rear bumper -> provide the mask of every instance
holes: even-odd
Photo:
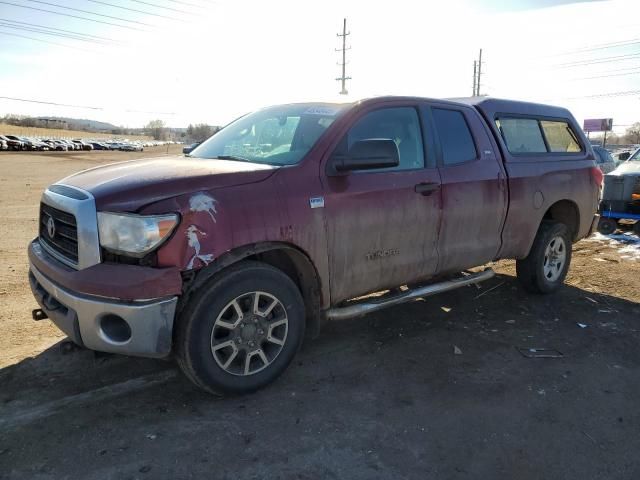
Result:
[[[134,284],[138,281],[148,280],[149,268],[124,265],[97,265],[88,269],[75,271],[58,262],[40,249],[35,240],[29,248],[30,260],[29,282],[36,301],[55,325],[77,344],[94,350],[135,356],[154,357],[164,357],[170,354],[172,345],[172,332],[178,296],[166,285],[157,285],[154,290],[165,293],[156,297],[121,298],[112,296],[114,283]],[[81,288],[75,288],[75,284],[85,277],[74,278],[91,270],[95,270],[91,279]],[[100,291],[100,284],[111,294],[87,293],[87,289]],[[141,289],[138,284],[133,290],[139,293],[153,293],[149,287]],[[99,266],[108,266],[108,270],[101,270]]]

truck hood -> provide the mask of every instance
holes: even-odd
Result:
[[[627,161],[619,165],[611,174],[614,175],[640,175],[640,161],[634,161]]]
[[[91,193],[95,197],[97,210],[124,211],[137,211],[145,205],[187,193],[258,182],[266,179],[276,171],[278,167],[255,163],[225,160],[190,158],[176,155],[172,156],[130,161],[106,165],[82,171],[65,178],[57,183],[78,187]]]

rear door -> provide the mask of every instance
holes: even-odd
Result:
[[[442,217],[438,245],[439,260],[438,273],[453,272],[480,265],[495,259],[501,244],[501,233],[506,214],[508,198],[505,172],[496,146],[491,140],[485,125],[474,110],[468,107],[432,102],[422,111],[427,123],[433,127],[436,144],[437,159],[442,185]]]
[[[425,146],[417,102],[396,102],[391,106],[370,108],[361,112],[334,150],[344,151],[356,141],[371,138],[393,139],[398,146],[400,165],[393,168],[353,172],[343,176],[324,176],[325,194],[325,214],[327,230],[332,302],[338,301],[386,288],[395,287],[433,274],[437,268],[437,234],[440,217],[440,180],[434,157]]]

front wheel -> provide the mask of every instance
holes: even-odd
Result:
[[[526,290],[536,293],[549,293],[558,289],[562,284],[567,274],[571,260],[572,244],[570,232],[566,225],[558,222],[551,222],[545,221],[541,225],[536,235],[529,255],[525,258],[516,262],[517,278]]]
[[[177,325],[176,348],[178,363],[185,374],[198,386],[212,393],[227,393],[240,394],[252,392],[272,382],[287,368],[300,346],[304,337],[305,323],[304,304],[299,290],[295,283],[281,271],[267,264],[247,261],[230,268],[202,287],[191,300],[181,315]]]

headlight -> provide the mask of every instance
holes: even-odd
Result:
[[[141,257],[159,246],[172,232],[178,222],[178,215],[173,214],[145,216],[130,214],[121,214],[102,212],[97,212],[100,245],[111,252],[125,254],[135,257]]]

